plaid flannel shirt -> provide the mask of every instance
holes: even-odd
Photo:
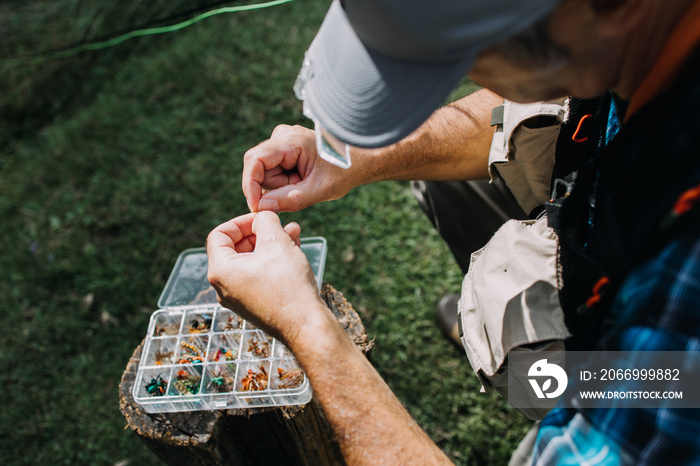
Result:
[[[700,410],[687,408],[630,409],[618,408],[578,409],[557,407],[541,422],[531,464],[601,464],[605,465],[634,464],[642,465],[675,464],[700,464]],[[700,343],[700,225],[691,224],[663,249],[660,254],[635,269],[629,274],[615,298],[611,311],[615,319],[615,326],[605,341],[605,349],[615,351],[684,351],[697,365]]]

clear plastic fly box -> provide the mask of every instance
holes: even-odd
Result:
[[[151,316],[132,396],[148,413],[261,407],[306,404],[312,398],[312,391],[307,378],[291,352],[279,342],[229,310],[218,304],[215,291],[207,281],[207,256],[204,247],[183,251],[178,258],[158,303],[160,309]],[[301,238],[301,248],[310,263],[320,289],[324,268],[327,248],[325,239],[320,237]]]

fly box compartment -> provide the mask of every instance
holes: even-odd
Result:
[[[207,280],[207,259],[205,247],[183,251],[178,258],[158,303],[160,309],[152,314],[144,343],[133,392],[134,400],[150,413],[297,405],[308,403],[313,395],[307,378],[291,352],[278,341],[243,319],[234,312],[219,305],[214,291]],[[311,265],[319,287],[322,281],[327,248],[325,239],[320,237],[301,238],[301,248]]]

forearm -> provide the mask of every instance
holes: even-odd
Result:
[[[503,99],[490,91],[484,89],[469,95],[436,111],[426,122],[409,136],[396,144],[381,149],[352,149],[353,167],[348,175],[352,177],[355,185],[386,180],[462,180],[487,178],[488,156],[494,129],[490,126],[492,108],[502,104]]]
[[[207,237],[208,279],[217,292],[221,305],[238,311],[244,318],[281,340],[293,351],[306,373],[338,439],[345,458],[349,464],[433,464],[448,460],[415,423],[374,369],[345,333],[332,313],[321,299],[308,261],[299,247],[300,227],[292,222],[283,228],[277,215],[264,211],[241,216],[219,225]]]
[[[375,370],[344,332],[327,308],[320,315],[324,316],[303,330],[303,334],[288,343],[310,378],[314,391],[338,439],[344,456],[348,464],[429,464],[450,463],[447,458],[414,421]]]

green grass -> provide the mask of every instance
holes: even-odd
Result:
[[[126,426],[118,407],[117,387],[128,358],[144,336],[147,322],[179,251],[203,245],[207,233],[218,224],[247,210],[239,185],[243,152],[268,136],[277,123],[306,123],[291,88],[305,49],[323,18],[328,2],[299,0],[273,9],[213,17],[174,34],[135,39],[114,48],[46,62],[0,62],[0,219],[4,232],[0,239],[0,329],[3,400],[0,418],[0,455],[3,464],[113,464],[127,459],[132,465],[158,462]],[[329,248],[325,279],[346,296],[360,313],[375,344],[373,363],[411,413],[446,453],[459,464],[504,463],[528,424],[495,395],[482,395],[464,355],[443,339],[433,321],[433,305],[443,293],[459,290],[461,275],[449,252],[414,202],[407,183],[392,182],[361,187],[342,199],[288,215],[287,220],[300,222],[305,236],[326,236]],[[0,50],[4,58],[48,50],[195,7],[206,2],[131,2],[119,7],[94,0],[9,2],[0,7]]]

